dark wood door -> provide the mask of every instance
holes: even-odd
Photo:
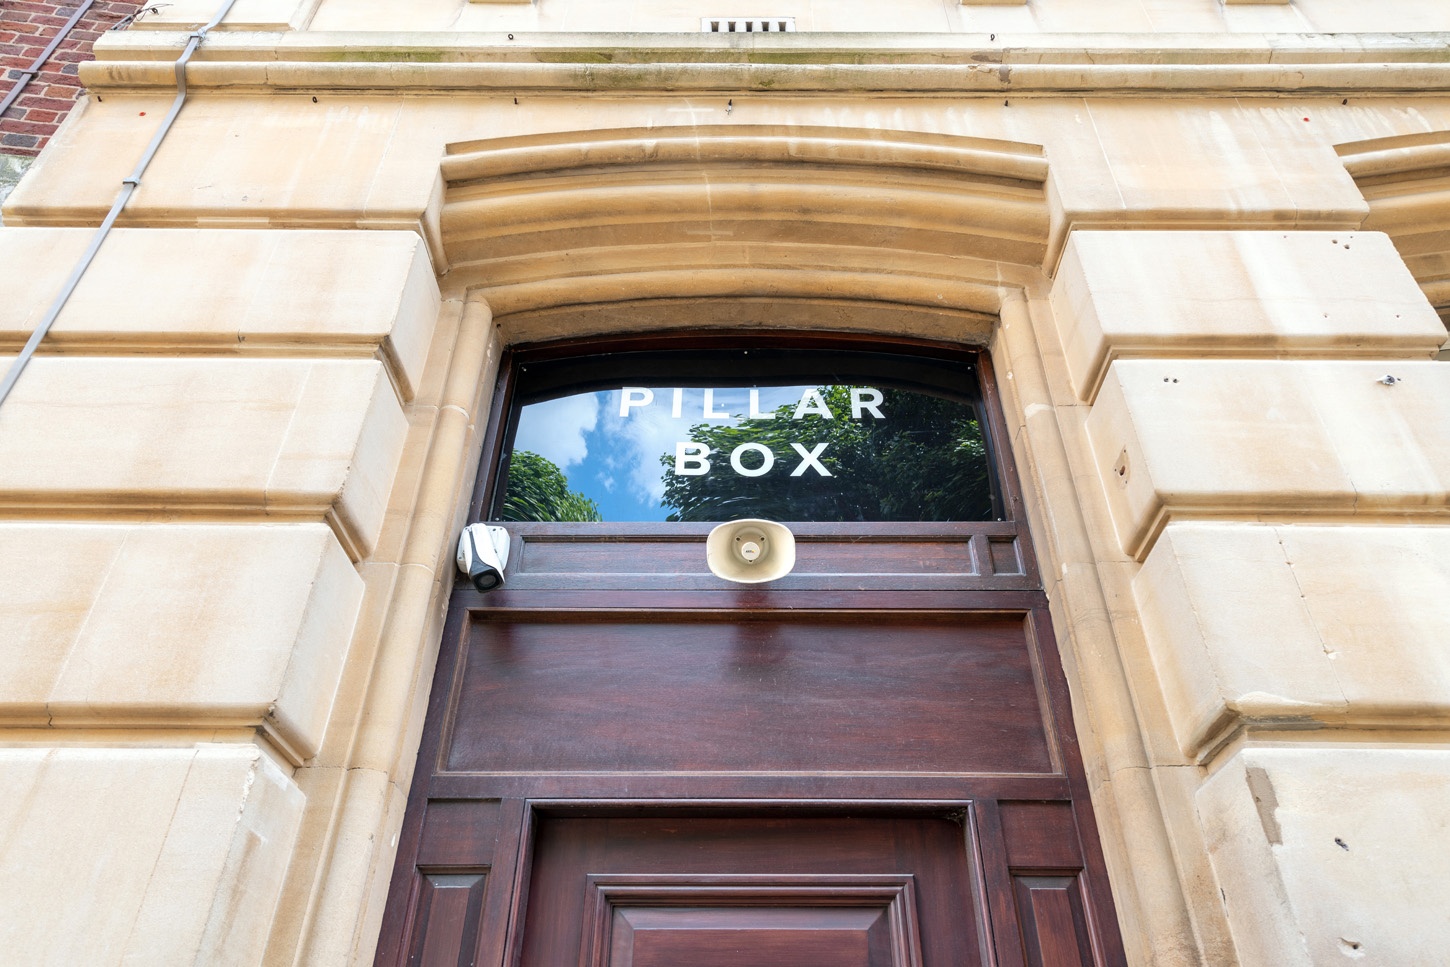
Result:
[[[958,914],[971,908],[971,885],[961,825],[948,818],[807,816],[554,818],[542,823],[536,844],[521,962],[529,967],[562,964],[607,967],[630,965],[749,967],[772,964],[800,967],[881,967],[918,964],[965,964],[975,962],[979,945],[973,921]]]
[[[378,967],[853,967],[1114,967],[1124,960],[1042,586],[1021,519],[1019,489],[997,450],[1003,518],[992,522],[796,523],[797,563],[791,575],[761,586],[729,585],[705,569],[705,523],[509,524],[514,541],[506,587],[484,596],[461,581],[452,598],[377,957]],[[1005,441],[986,357],[976,359],[991,440]],[[472,511],[481,520],[492,505],[485,473]],[[503,448],[498,421],[486,449],[496,466]],[[501,386],[493,412],[508,412],[508,390]]]
[[[440,664],[429,733],[414,791],[379,964],[564,966],[681,965],[960,967],[973,964],[1090,965],[1118,963],[1121,958],[1056,665],[1041,608],[983,614],[961,608],[842,608],[834,596],[796,595],[793,609],[705,607],[709,594],[652,595],[646,608],[636,595],[574,596],[572,609],[496,606],[456,609]],[[515,592],[514,600],[537,606],[540,595]]]

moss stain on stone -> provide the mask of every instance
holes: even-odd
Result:
[[[331,62],[402,63],[441,63],[445,61],[444,53],[440,50],[395,51],[385,50],[351,49],[324,52],[320,59]]]

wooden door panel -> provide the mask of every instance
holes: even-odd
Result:
[[[681,963],[697,967],[757,967],[761,964],[789,964],[793,967],[892,967],[889,949],[885,949],[884,920],[879,911],[766,909],[762,910],[622,910],[617,916],[609,961],[590,961],[590,967],[678,967]]]
[[[586,917],[580,963],[589,967],[672,967],[681,963],[699,967],[757,967],[761,964],[787,964],[798,967],[916,967],[921,963],[914,906],[914,884],[911,876],[728,876],[658,875],[586,876]]]
[[[550,818],[541,823],[536,842],[521,957],[521,967],[647,967],[686,964],[701,967],[755,967],[787,963],[796,967],[964,967],[981,962],[973,867],[963,826],[951,819],[914,817]]]
[[[425,873],[421,876],[409,962],[410,967],[472,967],[479,936],[479,927],[482,914],[486,875],[482,870],[465,872]]]
[[[1027,967],[1092,967],[1094,960],[1079,875],[1042,876],[1017,875],[1013,878],[1019,922],[1021,927]]]
[[[496,800],[434,800],[425,802],[416,844],[416,872],[408,884],[408,897],[402,909],[392,910],[393,922],[400,925],[402,935],[399,950],[405,952],[407,967],[473,967],[478,961],[478,950],[488,929],[485,917],[492,884],[498,859],[502,823],[501,804]]]
[[[742,620],[738,614],[665,613],[649,618],[520,620],[504,614],[476,620],[470,633],[442,767],[448,772],[501,773],[697,772],[907,774],[1051,774],[1057,771],[1030,634],[1023,618],[912,614],[876,621],[815,614]]]
[[[502,822],[500,802],[489,799],[468,799],[460,800],[436,799],[427,803],[418,851],[418,864],[422,867],[438,868],[452,866],[486,867],[493,863]]]
[[[1011,521],[977,522],[895,522],[888,524],[791,523],[797,546],[796,564],[790,575],[772,583],[772,589],[953,590],[1021,591],[1041,586],[1031,557],[1024,549],[1018,525]],[[700,544],[712,525],[693,523],[597,523],[590,526],[590,539],[581,540],[578,525],[510,521],[509,530],[516,543],[511,554],[506,595],[544,591],[627,590],[667,578],[672,589],[718,590],[719,584],[707,568]]]
[[[994,806],[1004,846],[1004,859],[1010,879],[1011,903],[1025,967],[1092,967],[1097,961],[1093,947],[1083,878],[1085,861],[1073,811],[1067,802],[1003,801]]]

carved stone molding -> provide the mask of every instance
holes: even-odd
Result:
[[[498,315],[650,299],[776,299],[841,300],[971,314],[995,314],[1014,267],[1037,269],[1045,256],[1048,236],[1047,163],[1040,146],[984,139],[849,128],[711,125],[662,129],[624,129],[500,139],[451,144],[441,167],[446,188],[440,224],[451,283],[480,288]]]
[[[1336,146],[1336,150],[1370,206],[1370,213],[1362,228],[1386,232],[1443,320],[1450,326],[1450,131],[1438,131],[1353,142]]]

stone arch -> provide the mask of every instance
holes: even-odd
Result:
[[[678,326],[769,326],[856,329],[984,343],[1005,297],[1039,272],[1048,247],[1047,163],[1041,146],[998,140],[853,128],[712,125],[662,129],[618,129],[463,142],[450,145],[442,165],[444,185],[441,232],[449,282],[487,301],[515,339]]]
[[[914,344],[895,335],[988,345],[1004,317],[1003,332],[1024,321],[1026,290],[1043,291],[1041,267],[1048,248],[1047,166],[1040,147],[973,139],[837,128],[708,127],[653,131],[644,128],[494,140],[450,145],[442,170],[444,185],[439,224],[447,289],[468,294],[465,322],[496,325],[491,348],[567,336],[610,336],[672,328],[854,329],[884,336],[871,342],[886,349]],[[611,615],[654,608],[699,609],[703,600],[638,595],[720,594],[717,621],[733,624],[736,613],[762,613],[776,604],[687,581],[695,573],[672,556],[658,572],[612,560],[549,571],[542,584],[520,564],[504,594],[523,596],[484,605],[466,585],[450,602],[456,646],[459,628],[472,628],[470,612],[528,605],[530,593],[549,596],[547,609],[574,607],[581,623],[601,620],[586,597],[608,587]],[[1073,751],[1043,773],[1054,785],[1012,796],[1057,803],[1055,815],[1073,818],[1026,834],[1034,843],[1077,842],[1079,852],[1057,854],[1052,867],[1081,871],[1052,889],[1082,889],[1092,877],[1094,943],[1105,963],[1122,959],[1086,781]],[[550,542],[607,546],[610,553],[635,562],[659,530],[630,516],[584,533],[581,525],[545,520],[514,524],[516,541],[546,548]],[[400,852],[390,910],[408,910],[420,870],[418,844],[433,841],[433,778],[442,773],[420,772],[402,840],[412,845]],[[1001,566],[989,562],[992,579],[1022,578],[1021,597],[992,599],[1048,643],[1054,638],[1046,598],[1029,552]],[[893,619],[878,614],[879,631],[916,608],[931,607],[913,595],[946,586],[930,582],[987,572],[933,562],[915,571],[894,566],[880,570],[912,594],[893,596]],[[627,339],[526,348],[510,360],[512,373],[539,372],[552,353],[579,352],[567,361],[608,360]],[[697,775],[674,777],[724,782],[713,794],[739,803],[745,820],[759,803],[748,785],[728,785],[755,777],[744,765],[715,777],[711,765],[726,761],[704,752]],[[389,914],[399,928],[384,939],[384,961],[434,941],[431,923]],[[456,787],[448,795],[471,817],[523,795],[507,808],[533,809],[523,801],[531,794],[503,797],[491,786]],[[805,590],[871,589],[870,566],[819,572],[827,576]],[[866,531],[805,524],[816,543],[861,547]],[[569,770],[543,777],[588,803],[618,798],[603,786],[567,786]],[[492,722],[457,725],[435,704],[425,742]],[[449,651],[439,658],[435,695],[461,695],[448,677],[464,666]],[[885,777],[900,803],[919,803],[910,768]],[[510,414],[495,410],[487,444],[496,458],[506,447]],[[1018,509],[1004,520],[952,523],[957,543],[969,526],[1007,529],[1027,528]],[[504,773],[531,788],[540,759],[504,763]],[[636,783],[646,811],[683,794]],[[477,865],[526,861],[451,852],[443,863]],[[983,373],[991,386],[991,364],[985,354],[947,353]],[[644,760],[621,752],[610,773],[628,779]],[[935,541],[932,520],[910,520],[914,545]],[[979,412],[993,422],[993,434],[1004,444],[1011,433],[988,401]],[[570,892],[545,885],[529,904],[531,912]],[[1042,721],[1070,722],[1064,681],[1053,713]],[[1017,940],[1016,920],[991,928],[1008,950]],[[487,519],[487,482],[465,520]],[[704,545],[704,523],[669,536]],[[792,786],[783,801],[804,809],[812,795]],[[1051,646],[1043,646],[1048,675],[1064,675]],[[994,890],[1008,882],[1006,853],[994,868]],[[592,702],[597,680],[581,679],[591,702],[613,716],[615,704]],[[441,761],[432,745],[420,752],[421,771]],[[465,770],[487,784],[492,766],[475,763]],[[554,930],[517,918],[511,931]],[[540,849],[528,861],[549,872],[551,859]],[[795,766],[758,765],[764,775],[791,773]],[[815,603],[838,618],[854,605]],[[590,631],[564,629],[559,640],[590,638]],[[949,609],[993,609],[933,598]],[[782,609],[795,607],[787,596],[802,589],[778,589]],[[486,457],[482,474],[497,473],[498,460]],[[508,381],[493,396],[497,404],[512,392]],[[883,695],[903,695],[882,677]],[[958,691],[942,701],[965,708]],[[512,839],[501,850],[534,848]],[[881,521],[880,537],[900,522]],[[875,525],[838,519],[839,527]],[[629,632],[640,642],[656,631]],[[618,576],[614,583],[598,583],[597,576]]]

